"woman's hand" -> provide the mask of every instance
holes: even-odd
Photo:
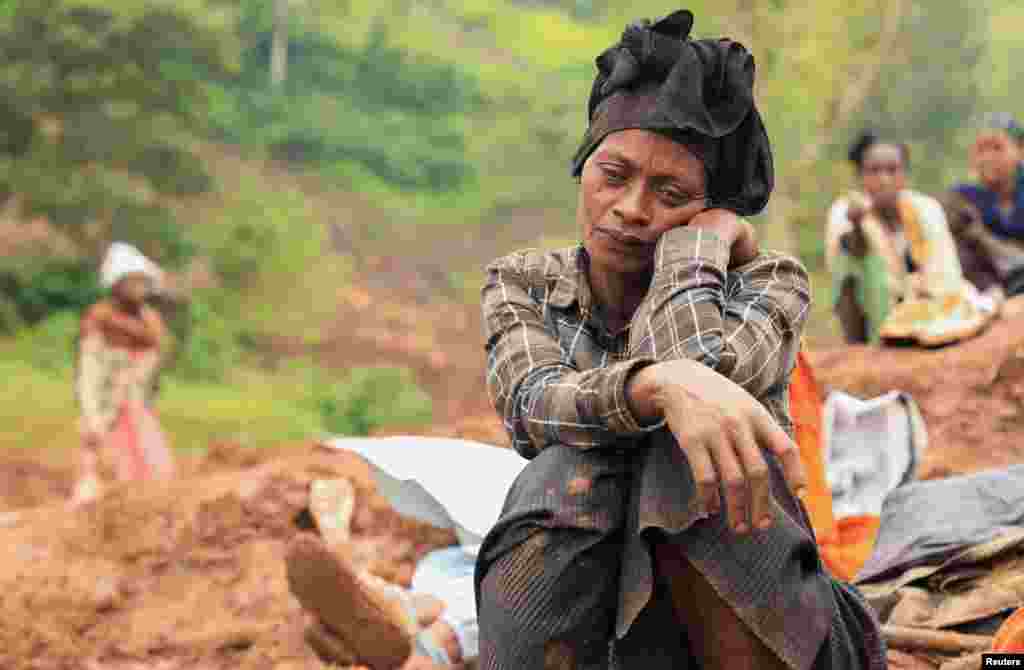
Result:
[[[806,479],[798,448],[762,405],[741,387],[703,364],[689,360],[673,360],[641,368],[628,382],[627,397],[638,419],[648,422],[664,417],[680,448],[685,452],[694,476],[701,508],[710,514],[720,512],[719,485],[724,489],[729,521],[736,532],[742,533],[754,526],[765,530],[772,522],[769,470],[761,449],[767,449],[779,458],[791,489],[799,496],[806,486]]]
[[[843,234],[842,238],[844,246],[850,254],[858,258],[863,257],[867,252],[867,244],[862,225],[864,217],[870,210],[869,203],[858,200],[853,200],[849,205],[847,211],[847,218],[852,227],[851,230]]]
[[[103,431],[91,422],[83,418],[80,424],[80,434],[83,446],[90,450],[97,450],[101,447],[103,438]]]
[[[94,450],[99,448],[102,443],[102,434],[98,431],[90,430],[83,433],[83,442],[86,447]]]
[[[752,225],[729,210],[721,209],[709,209],[697,215],[688,223],[687,227],[705,228],[718,234],[730,247],[729,268],[741,266],[755,259],[759,252],[755,231]]]

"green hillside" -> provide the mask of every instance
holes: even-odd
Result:
[[[100,251],[112,237],[135,242],[173,269],[201,261],[213,269],[220,285],[197,295],[177,329],[182,347],[166,389],[166,422],[189,445],[217,435],[248,435],[257,442],[324,429],[324,406],[306,382],[263,367],[257,342],[285,334],[316,345],[335,312],[338,290],[350,284],[365,259],[384,254],[410,259],[434,290],[474,301],[481,264],[507,246],[573,240],[575,191],[567,163],[585,126],[585,104],[598,52],[615,41],[628,19],[665,14],[677,6],[645,1],[625,5],[604,0],[399,0],[384,2],[291,0],[287,5],[287,68],[279,85],[271,82],[274,23],[273,0],[3,0],[0,4],[0,198],[19,206],[21,219],[40,215],[75,242],[81,254],[71,260],[0,258],[0,356],[9,374],[55,402],[38,421],[44,441],[73,442],[69,370],[41,355],[71,337],[73,313],[94,293],[75,277],[91,272]],[[833,334],[822,267],[822,213],[832,197],[852,182],[843,147],[861,125],[872,123],[912,143],[917,187],[934,192],[965,172],[964,150],[970,116],[986,109],[1018,110],[1016,29],[1024,26],[1024,12],[1008,0],[932,2],[907,0],[727,0],[692,2],[698,36],[729,35],[749,45],[757,58],[759,101],[775,148],[778,187],[770,209],[757,220],[766,244],[800,254],[816,277],[817,306],[810,330],[821,337]],[[11,423],[33,411],[10,398]],[[329,230],[344,230],[347,246],[339,250],[329,241]]]

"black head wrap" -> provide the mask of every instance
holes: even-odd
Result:
[[[878,144],[890,144],[898,148],[905,167],[909,167],[910,157],[910,149],[907,143],[888,140],[880,137],[878,133],[872,130],[864,130],[857,137],[851,145],[848,152],[848,158],[856,167],[859,173],[863,168],[864,160],[869,149]]]
[[[690,40],[689,34],[693,24],[693,13],[682,9],[658,21],[641,20],[628,25],[619,43],[606,50],[595,60],[599,71],[593,85],[588,104],[589,127],[572,162],[572,174],[578,177],[587,158],[608,134],[633,127],[661,132],[694,149],[703,160],[708,177],[710,206],[729,209],[740,215],[757,214],[767,203],[774,184],[773,163],[769,139],[753,100],[754,64],[752,55],[740,44],[727,39]]]

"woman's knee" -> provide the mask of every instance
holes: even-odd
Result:
[[[482,620],[492,613],[511,625],[533,626],[547,619],[552,627],[559,621],[571,626],[571,619],[577,615],[596,619],[607,618],[617,596],[621,547],[617,542],[607,540],[594,542],[592,534],[576,530],[539,528],[530,537],[488,565],[483,566],[480,582],[480,615]]]
[[[579,529],[606,534],[614,532],[622,527],[625,517],[625,507],[631,474],[629,457],[621,453],[587,450],[558,445],[547,448],[530,462],[513,484],[506,499],[504,521],[520,518],[549,518],[554,520],[550,525],[568,529]]]
[[[527,667],[548,670],[579,670],[599,667],[607,655],[614,624],[618,590],[618,555],[605,543],[582,549],[578,542],[579,531],[551,530],[544,528],[484,568],[479,588],[480,653],[483,666],[504,669]]]

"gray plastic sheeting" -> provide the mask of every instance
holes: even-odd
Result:
[[[970,475],[908,484],[890,492],[883,505],[879,532],[873,553],[858,575],[857,582],[864,583],[889,579],[915,567],[942,564],[966,548],[988,542],[1005,535],[1018,533],[1024,525],[1024,464],[1005,469],[986,471]]]

